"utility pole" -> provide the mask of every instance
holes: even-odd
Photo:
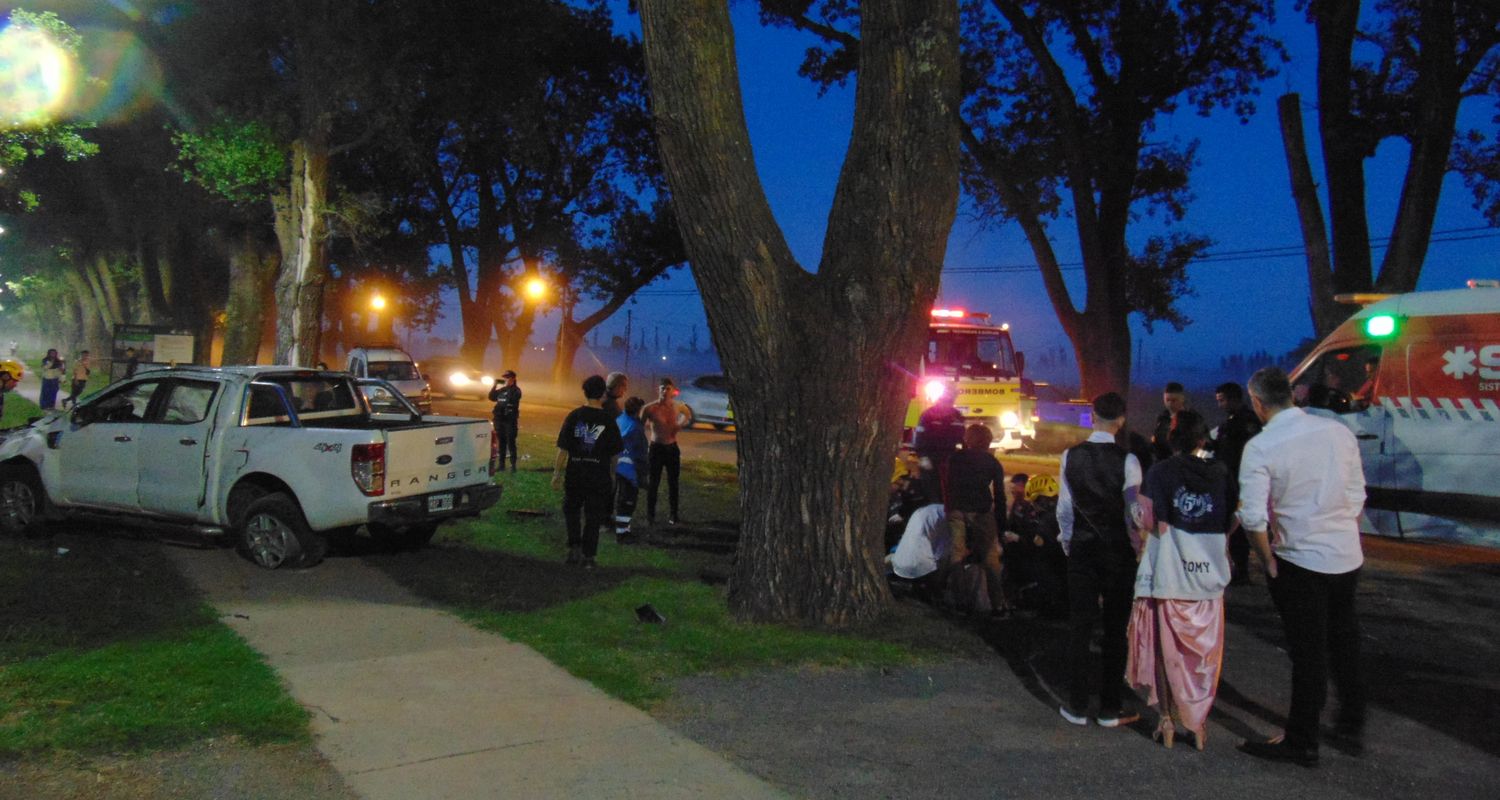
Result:
[[[630,352],[631,348],[630,344],[632,328],[632,310],[627,309],[627,319],[624,338],[625,350],[624,367],[623,371],[627,374],[629,373]]]

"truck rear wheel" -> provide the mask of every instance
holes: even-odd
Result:
[[[295,500],[285,493],[278,492],[265,495],[252,501],[245,509],[240,530],[241,545],[250,559],[259,566],[267,569],[290,568],[311,566],[322,560],[327,548],[326,540],[309,529]]]
[[[11,536],[31,535],[40,531],[45,507],[45,491],[35,473],[24,467],[12,464],[0,465],[0,533]]]

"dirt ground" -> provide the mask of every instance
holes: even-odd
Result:
[[[228,800],[356,800],[357,796],[346,787],[341,777],[323,760],[312,745],[282,745],[254,746],[230,739],[206,741],[185,749],[134,756],[84,756],[62,755],[46,759],[0,763],[0,800],[205,800],[212,797]]]

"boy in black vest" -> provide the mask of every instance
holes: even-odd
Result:
[[[1086,725],[1090,690],[1090,639],[1102,612],[1103,629],[1098,723],[1104,727],[1121,727],[1139,718],[1124,709],[1122,692],[1127,656],[1127,630],[1132,604],[1139,535],[1131,516],[1142,477],[1139,460],[1116,443],[1116,436],[1125,421],[1126,403],[1120,395],[1111,391],[1093,400],[1093,434],[1084,442],[1064,452],[1060,465],[1061,483],[1058,504],[1059,542],[1068,557],[1069,644],[1068,653],[1070,671],[1067,702],[1060,708],[1060,715],[1071,724]]]

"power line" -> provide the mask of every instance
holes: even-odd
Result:
[[[1306,257],[1306,248],[1302,245],[1284,245],[1209,252],[1189,261],[1189,265],[1222,264],[1283,258]],[[1437,244],[1500,238],[1500,232],[1489,226],[1474,226],[1433,231],[1428,244]],[[1035,262],[984,266],[945,267],[943,273],[949,275],[1019,274],[1038,272],[1041,268]],[[663,289],[636,292],[636,296],[664,297],[698,297],[697,289]],[[1388,248],[1391,237],[1382,236],[1371,239],[1371,250],[1382,250]],[[1063,271],[1079,271],[1085,266],[1080,260],[1058,264]]]

